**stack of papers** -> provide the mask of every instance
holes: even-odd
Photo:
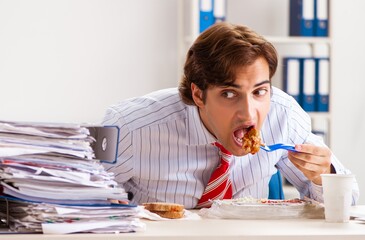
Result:
[[[10,220],[12,223],[12,229],[17,232],[30,232],[50,234],[56,234],[79,233],[85,232],[94,233],[118,233],[140,231],[144,230],[145,226],[138,217],[139,213],[142,211],[141,207],[132,207],[128,205],[118,204],[86,206],[49,204],[45,203],[36,203],[28,202],[16,199],[6,198],[10,206],[9,210],[10,214]]]
[[[88,129],[75,124],[49,124],[29,123],[7,122],[0,121],[0,156],[14,156],[26,154],[43,153],[49,153],[53,152],[57,154],[66,155],[83,158],[92,159],[94,156],[90,143],[94,140],[89,135]]]
[[[8,202],[11,210],[10,215],[11,226],[17,231],[39,231],[43,228],[43,232],[50,232],[45,230],[56,226],[56,224],[64,223],[64,218],[72,218],[58,209],[69,209],[66,212],[76,215],[82,212],[80,216],[76,217],[79,221],[72,221],[72,232],[96,231],[113,232],[137,231],[141,226],[135,218],[138,214],[138,207],[128,205],[127,194],[124,189],[114,181],[114,175],[105,171],[99,160],[95,159],[94,151],[91,146],[95,140],[90,134],[88,128],[73,124],[52,124],[5,122],[0,121],[0,190]],[[89,223],[94,223],[97,227],[89,227]],[[112,203],[123,203],[123,205]],[[70,221],[65,222],[70,225]],[[81,223],[86,226],[81,227]]]

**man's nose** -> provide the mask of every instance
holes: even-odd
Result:
[[[239,109],[238,111],[239,117],[245,120],[250,120],[253,118],[254,114],[254,103],[251,98],[245,97],[247,98],[242,98],[238,107]]]

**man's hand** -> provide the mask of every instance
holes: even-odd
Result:
[[[305,176],[314,183],[318,185],[322,185],[322,181],[320,175],[324,173],[331,173],[331,151],[326,147],[322,147],[316,146],[309,144],[296,144],[295,149],[299,152],[294,152],[288,151],[288,157],[293,164],[301,171],[302,171]]]

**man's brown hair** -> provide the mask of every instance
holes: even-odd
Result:
[[[224,22],[215,24],[202,33],[196,40],[188,51],[184,68],[184,73],[179,85],[180,96],[185,103],[190,105],[194,105],[191,90],[191,83],[196,84],[203,93],[203,100],[205,100],[205,95],[206,91],[209,86],[227,86],[232,84],[235,80],[237,69],[251,64],[261,56],[267,61],[269,68],[270,80],[275,73],[277,66],[277,53],[273,45],[248,27],[240,25],[235,25]]]

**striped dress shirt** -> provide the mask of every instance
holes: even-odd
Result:
[[[133,197],[131,203],[138,204],[154,201],[172,202],[182,204],[187,208],[194,208],[202,195],[212,173],[219,163],[218,149],[211,144],[216,140],[203,125],[196,106],[187,105],[183,103],[176,87],[157,91],[144,96],[125,100],[108,108],[103,123],[105,125],[115,125],[120,127],[119,145],[117,162],[113,164],[105,163],[105,168],[115,174],[115,180],[124,186],[127,192],[131,192]],[[289,160],[285,150],[270,152],[260,151],[254,155],[249,154],[241,157],[235,157],[230,165],[230,177],[232,181],[233,198],[237,198],[249,196],[256,198],[268,198],[268,184],[271,177],[279,169],[285,178],[295,186],[302,197],[306,196],[323,203],[322,192],[322,187],[316,185],[307,179]],[[311,122],[310,118],[295,101],[292,97],[277,88],[273,87],[270,110],[261,130],[262,141],[267,144],[282,143],[298,144],[308,142],[318,145],[324,145],[323,141],[311,132]],[[337,173],[349,173],[337,159],[332,153],[332,164]],[[358,200],[358,186],[354,182],[353,191],[353,201]]]

